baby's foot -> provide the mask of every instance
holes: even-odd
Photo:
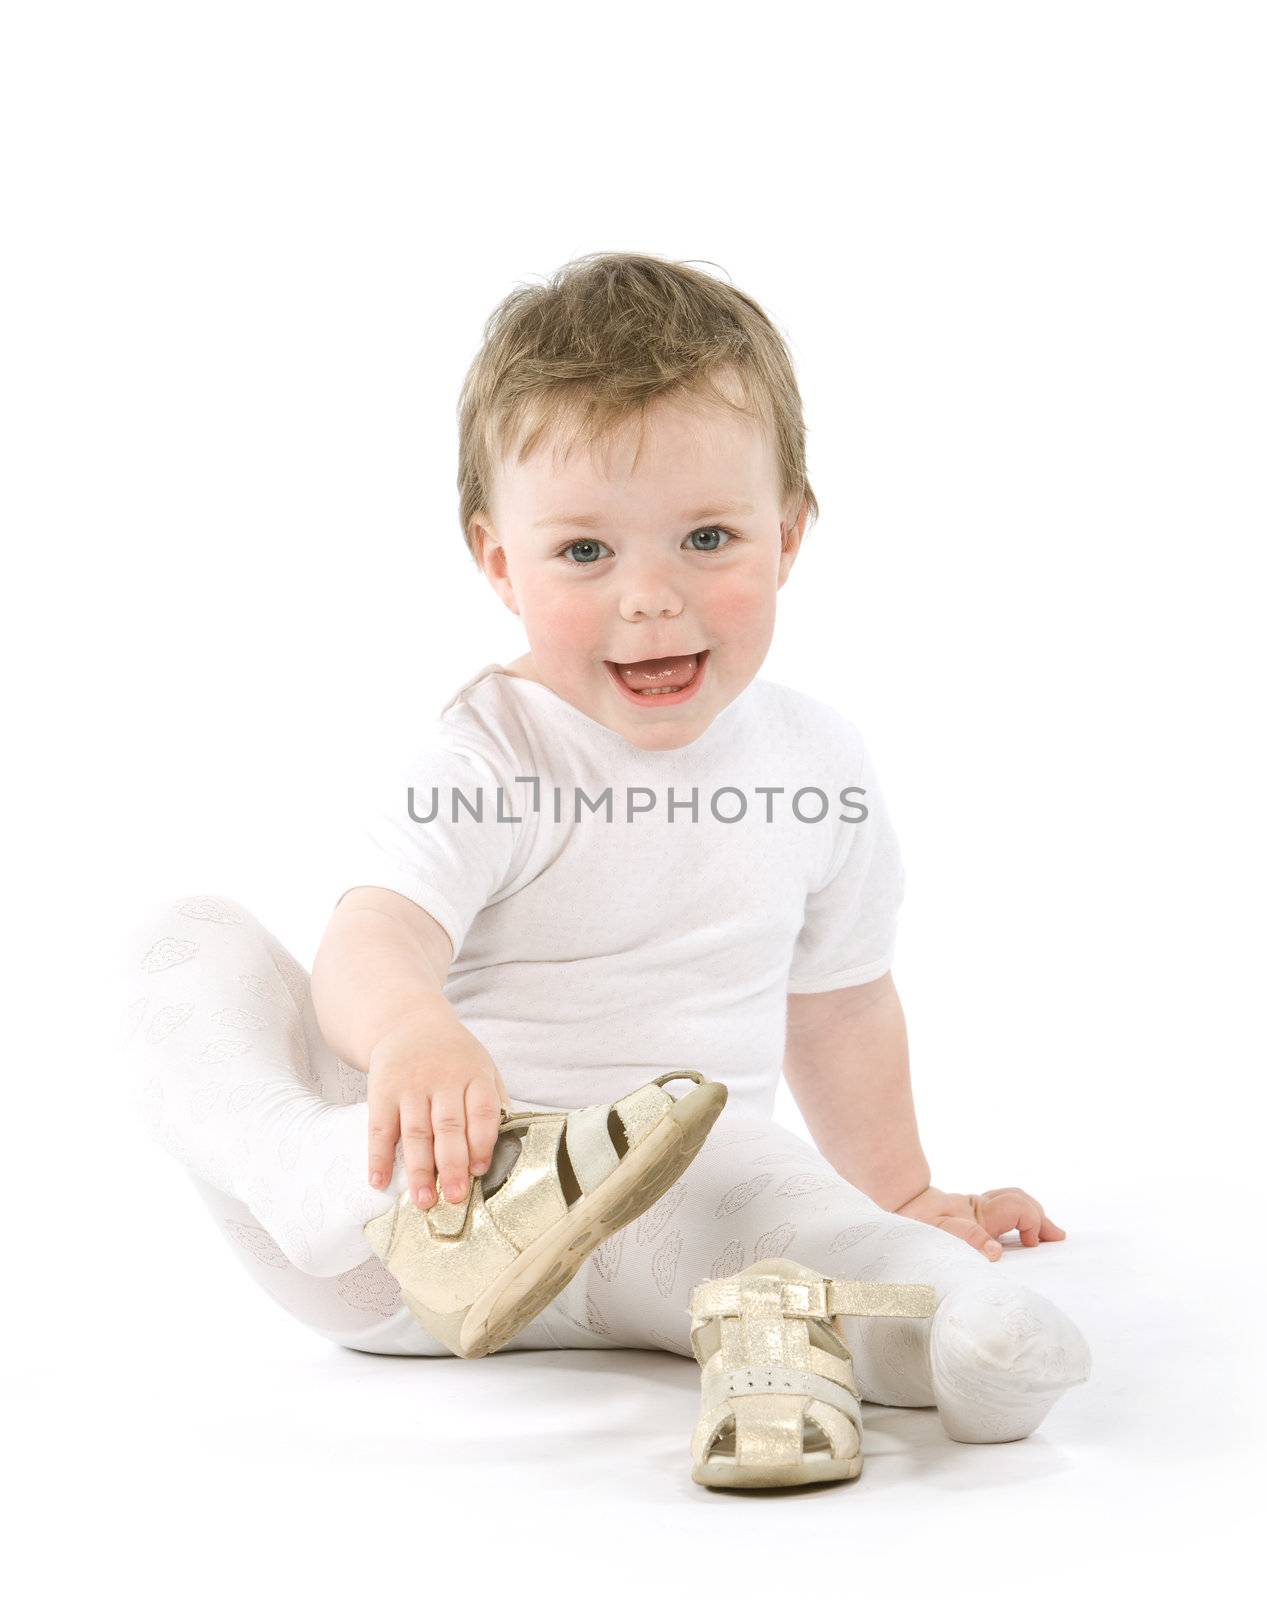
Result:
[[[1066,1314],[1050,1300],[1020,1284],[959,1284],[942,1298],[930,1328],[929,1348],[933,1387],[942,1423],[949,1437],[962,1443],[1002,1442],[1024,1438],[1036,1429],[1064,1391],[1088,1380],[1092,1357],[1085,1338]]]

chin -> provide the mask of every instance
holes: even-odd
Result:
[[[642,725],[634,718],[630,724],[614,729],[638,747],[649,750],[668,750],[680,748],[699,738],[711,720],[711,715],[692,719],[691,723],[663,724],[654,728]]]

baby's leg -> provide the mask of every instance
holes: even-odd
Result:
[[[401,1335],[410,1336],[397,1283],[375,1255],[338,1276],[316,1277],[297,1268],[246,1206],[189,1171],[188,1177],[241,1265],[269,1296],[298,1321],[320,1335],[340,1345],[386,1353],[450,1354],[442,1345],[430,1340],[431,1348],[406,1349]]]
[[[938,1290],[939,1304],[932,1319],[846,1318],[848,1337],[863,1400],[894,1406],[937,1406],[948,1435],[965,1443],[1019,1439],[1034,1430],[1064,1390],[1087,1379],[1090,1355],[1082,1335],[1065,1314],[1045,1297],[1007,1279],[1006,1262],[990,1263],[970,1245],[941,1229],[887,1212],[839,1176],[817,1149],[769,1120],[726,1110],[683,1177],[643,1216],[611,1237],[588,1261],[558,1302],[574,1320],[620,1344],[667,1349],[690,1355],[688,1294],[703,1278],[728,1276],[761,1258],[788,1257],[831,1277],[931,1284]]]
[[[332,1277],[354,1268],[372,1253],[361,1231],[365,1222],[384,1211],[405,1186],[399,1156],[387,1190],[375,1190],[368,1184],[366,1076],[338,1061],[326,1045],[313,1015],[305,971],[245,909],[224,898],[192,897],[162,908],[134,930],[130,945],[125,1044],[138,1112],[156,1140],[202,1181],[247,1207],[290,1263],[311,1276]]]
[[[305,970],[246,909],[226,899],[200,896],[160,908],[134,930],[125,950],[124,1053],[137,1114],[158,1143],[181,1163],[241,1264],[271,1297],[304,1324],[341,1345],[385,1353],[451,1355],[403,1309],[398,1284],[374,1254],[362,1232],[364,1222],[386,1210],[406,1187],[399,1148],[390,1184],[381,1192],[368,1184],[367,1078],[338,1060],[319,1031]],[[508,1349],[559,1348],[548,1310],[513,1339]]]

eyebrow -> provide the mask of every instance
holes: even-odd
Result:
[[[577,513],[573,514],[552,514],[537,520],[531,525],[534,530],[550,527],[597,529],[604,525],[605,517],[596,513]],[[736,513],[750,513],[754,508],[751,503],[744,501],[719,501],[701,509],[683,513],[681,520],[694,523],[701,522],[711,518]]]

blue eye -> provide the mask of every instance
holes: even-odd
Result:
[[[597,550],[609,548],[602,541],[584,539],[573,542],[558,552],[559,557],[570,565],[592,565],[598,563]],[[702,546],[698,545],[692,546],[696,553],[713,553],[725,548],[736,537],[727,530],[719,527],[695,529],[687,537],[689,541],[701,537],[723,536],[725,544],[714,543]],[[576,560],[570,559],[572,551],[591,552]]]
[[[719,527],[706,528],[694,530],[688,537],[692,539],[700,535],[711,535],[716,534],[723,535],[728,543],[734,538],[728,531]],[[713,544],[705,547],[696,546],[697,551],[702,548],[705,553],[725,548],[724,545]]]
[[[595,550],[597,547],[608,548],[601,543],[603,542],[590,539],[584,539],[579,541],[575,541],[559,553],[565,560],[572,550],[583,549]],[[567,564],[581,565],[594,564],[593,560],[587,558],[580,561],[568,561]]]

